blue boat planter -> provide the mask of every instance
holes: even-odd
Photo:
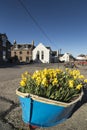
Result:
[[[44,127],[49,127],[54,126],[58,124],[63,122],[65,120],[70,116],[73,109],[77,102],[80,101],[83,95],[83,93],[82,91],[78,98],[73,101],[69,103],[60,102],[52,100],[47,99],[45,98],[30,94],[26,93],[22,93],[18,91],[18,88],[16,91],[17,96],[18,95],[22,109],[22,118],[24,122],[33,126]]]

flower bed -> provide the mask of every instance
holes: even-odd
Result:
[[[66,71],[65,72],[59,69],[46,69],[38,71],[37,71],[32,74],[34,75],[32,75],[27,72],[26,71],[23,75],[22,73],[22,79],[20,83],[21,87],[19,89],[20,92],[33,94],[36,95],[50,99],[58,101],[67,102],[69,102],[73,100],[73,98],[77,97],[81,91],[82,88],[87,81],[83,75],[81,75],[79,70],[74,70],[66,69]]]

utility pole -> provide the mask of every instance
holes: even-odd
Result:
[[[59,67],[59,50],[57,51],[58,61],[58,69]]]
[[[59,67],[59,55],[61,54],[61,50],[63,49],[59,49],[57,53],[58,59],[58,69]]]

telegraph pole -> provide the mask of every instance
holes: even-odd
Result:
[[[59,50],[57,51],[58,61],[58,69],[59,67]]]
[[[58,60],[58,69],[59,67],[59,55],[61,54],[61,50],[63,49],[59,49],[57,52]]]

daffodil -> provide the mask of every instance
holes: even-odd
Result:
[[[39,96],[45,97],[51,99],[49,98],[55,97],[52,99],[56,100],[55,99],[60,101],[60,100],[62,101],[66,99],[66,101],[71,99],[75,94],[76,97],[76,93],[78,95],[81,91],[82,86],[83,88],[84,82],[86,85],[87,81],[87,78],[86,80],[84,76],[80,74],[80,71],[76,69],[77,70],[69,69],[67,67],[66,71],[64,71],[60,69],[48,69],[46,68],[42,70],[36,70],[31,76],[27,71],[22,74],[21,76],[22,80],[20,81],[20,85],[22,88],[22,90],[20,89],[23,93],[23,91],[26,92],[28,91],[29,92],[36,95],[41,95]]]
[[[54,79],[52,82],[52,84],[53,86],[58,84],[58,80],[59,79],[55,78]]]
[[[29,73],[27,71],[23,74],[28,75]]]
[[[84,79],[84,76],[83,75],[79,75],[79,77],[77,78]]]
[[[43,84],[46,88],[48,85],[48,83],[46,78],[42,79],[42,86]]]
[[[82,84],[78,84],[76,87],[76,89],[80,90],[82,88]]]
[[[26,86],[26,82],[23,80],[21,80],[20,83],[21,86],[24,87]]]
[[[87,79],[84,79],[84,82],[87,83]]]
[[[73,88],[74,85],[74,81],[73,80],[69,80],[69,87]]]

